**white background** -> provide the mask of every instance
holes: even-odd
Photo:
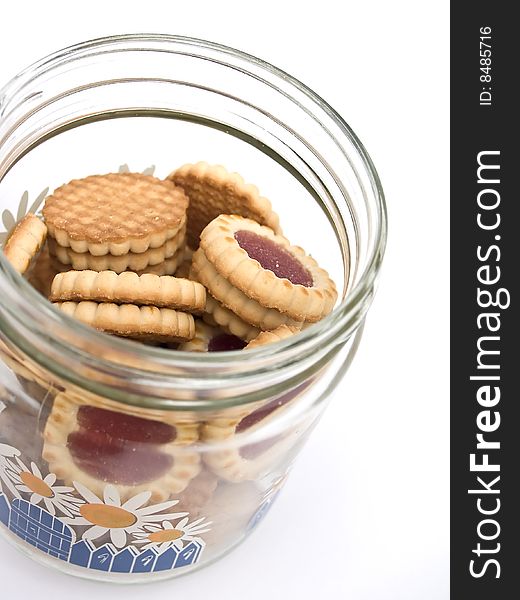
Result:
[[[390,236],[378,294],[370,313],[360,351],[334,400],[297,463],[285,489],[267,519],[239,549],[216,564],[186,577],[146,587],[116,587],[75,580],[34,564],[0,540],[0,597],[54,597],[132,599],[145,597],[226,600],[274,598],[380,600],[438,600],[448,598],[449,555],[448,442],[448,159],[449,112],[448,107],[448,2],[322,0],[315,2],[200,0],[194,2],[88,0],[84,2],[4,2],[0,27],[0,86],[34,60],[64,46],[103,35],[144,31],[189,35],[224,43],[264,58],[303,80],[338,110],[364,142],[379,171],[386,192],[390,221]],[[325,539],[336,548],[334,553],[314,552]]]

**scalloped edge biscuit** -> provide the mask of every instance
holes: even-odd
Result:
[[[18,273],[23,274],[27,271],[33,259],[38,253],[42,247],[47,237],[47,227],[41,220],[32,213],[28,213],[14,228],[8,238],[4,246],[3,251],[6,258]]]
[[[174,238],[167,241],[164,245],[157,248],[151,248],[141,253],[130,252],[119,256],[108,254],[101,256],[94,256],[89,253],[77,253],[68,248],[58,245],[53,238],[49,238],[49,252],[65,265],[72,265],[73,270],[113,271],[120,273],[127,270],[136,271],[141,271],[150,266],[157,265],[174,256],[185,243],[185,229],[184,225]]]
[[[170,276],[160,276],[152,274],[144,274],[140,276],[132,272],[123,272],[118,274],[113,271],[105,271],[99,272],[88,270],[82,271],[70,271],[56,275],[52,284],[49,300],[53,301],[80,301],[89,300],[97,302],[111,302],[119,304],[126,303],[141,305],[150,305],[192,312],[199,312],[205,308],[206,300],[206,290],[200,283]]]
[[[239,214],[253,219],[272,228],[275,232],[281,232],[278,215],[274,212],[270,201],[266,198],[261,196],[257,187],[252,184],[247,184],[239,173],[229,171],[221,165],[211,165],[204,161],[200,161],[194,164],[186,164],[173,171],[167,178],[184,190],[190,202],[187,212],[188,218],[188,228],[187,233],[188,245],[195,250],[199,245],[200,234],[207,224],[220,214]]]
[[[202,233],[200,246],[204,251],[207,259],[221,276],[251,299],[268,308],[273,308],[298,321],[317,322],[332,311],[337,298],[337,291],[334,283],[325,270],[321,268],[313,258],[307,255],[302,248],[291,245],[288,240],[254,221],[235,215],[220,215],[209,224]],[[278,277],[271,271],[263,268],[258,261],[251,259],[246,251],[240,247],[234,236],[236,232],[243,230],[250,231],[274,242],[290,253],[308,270],[313,280],[313,288],[291,283],[288,279]]]
[[[116,257],[130,252],[139,253],[162,246],[176,235],[186,219],[186,212],[189,200],[183,190],[168,181],[140,173],[127,172],[98,175],[91,175],[81,179],[74,179],[58,188],[46,198],[42,212],[51,237],[55,239],[60,246],[69,248],[78,253],[88,252],[99,257],[110,253]],[[139,227],[129,227],[129,215],[125,215],[124,220],[119,216],[117,206],[128,201],[139,204],[142,209],[138,222]],[[94,228],[87,226],[92,213],[96,213],[97,221],[104,223],[102,227]],[[73,212],[66,210],[72,203],[74,208]],[[82,211],[79,217],[77,211]]]
[[[43,432],[44,444],[42,456],[49,464],[49,469],[68,484],[77,480],[97,494],[102,494],[104,488],[108,482],[97,478],[82,471],[75,463],[66,447],[69,434],[76,430],[76,414],[81,406],[94,406],[101,409],[114,411],[151,420],[156,420],[175,427],[177,435],[173,442],[159,445],[158,451],[171,455],[174,461],[173,467],[158,479],[133,486],[113,484],[119,491],[123,500],[143,491],[151,491],[154,502],[167,500],[172,494],[177,494],[185,490],[189,484],[201,471],[201,458],[197,451],[190,449],[190,445],[198,440],[198,424],[181,423],[167,411],[159,411],[155,418],[150,414],[137,412],[137,409],[129,410],[114,402],[94,402],[89,398],[84,399],[74,394],[63,392],[56,396]]]
[[[213,297],[224,307],[236,314],[240,319],[261,330],[273,330],[283,324],[297,326],[301,324],[275,309],[265,307],[249,297],[219,274],[208,260],[202,248],[198,248],[193,257],[192,273],[196,279],[202,283]]]
[[[182,342],[193,338],[195,334],[195,327],[193,315],[166,308],[159,308],[152,306],[139,306],[131,304],[98,303],[90,301],[82,301],[80,302],[53,302],[54,306],[70,316],[101,331],[124,337],[128,337],[141,340],[167,342]]]
[[[143,240],[137,239],[132,239],[124,240],[118,243],[109,243],[101,244],[89,243],[83,240],[74,240],[68,237],[65,232],[49,228],[49,236],[61,247],[70,249],[70,251],[80,254],[87,253],[93,256],[99,257],[108,255],[115,256],[121,256],[129,253],[138,254],[164,246],[168,241],[176,237],[186,223],[186,219],[183,219],[177,227],[167,229],[163,232],[152,235],[148,238]]]

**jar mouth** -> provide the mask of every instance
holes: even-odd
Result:
[[[256,69],[256,77],[262,72],[270,77],[264,81],[271,86],[281,84],[278,91],[283,94],[292,92],[305,102],[300,104],[323,128],[348,160],[345,139],[354,148],[368,184],[372,204],[371,241],[355,284],[344,293],[341,301],[330,315],[293,337],[271,346],[262,346],[244,353],[235,351],[198,354],[147,346],[104,334],[80,323],[56,309],[23,278],[18,275],[0,252],[0,326],[5,336],[30,357],[49,370],[73,381],[83,381],[84,377],[57,367],[55,358],[47,352],[52,347],[55,353],[73,352],[94,370],[119,369],[120,377],[143,378],[149,383],[155,376],[170,384],[191,378],[196,373],[204,388],[204,376],[208,374],[207,391],[211,389],[215,374],[219,372],[230,379],[244,377],[246,372],[267,372],[284,365],[301,363],[319,350],[323,353],[330,353],[348,339],[362,321],[370,304],[377,276],[386,245],[387,219],[383,189],[375,168],[365,148],[350,127],[332,107],[303,83],[276,67],[256,57],[222,45],[194,38],[156,34],[138,34],[107,37],[85,42],[59,51],[27,68],[0,90],[0,120],[9,107],[9,98],[15,97],[27,81],[51,69],[53,65],[87,51],[92,52],[111,46],[156,43],[169,45],[185,52],[203,55],[208,60],[237,60]],[[109,393],[105,384],[92,384],[93,391]],[[24,335],[20,336],[12,323],[23,324]],[[125,403],[125,397],[122,393],[117,399]]]

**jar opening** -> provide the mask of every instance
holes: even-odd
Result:
[[[223,351],[196,356],[184,352],[172,353],[160,348],[146,347],[97,332],[61,314],[15,273],[0,252],[0,328],[3,338],[37,364],[82,387],[121,401],[141,402],[128,392],[136,388],[143,398],[174,396],[173,406],[214,401],[217,390],[227,402],[225,388],[234,390],[231,404],[249,400],[258,388],[258,375],[270,373],[272,391],[282,391],[317,372],[358,327],[369,306],[386,239],[386,219],[383,195],[378,176],[363,146],[343,120],[321,98],[298,81],[263,61],[235,50],[204,41],[174,36],[130,35],[95,40],[59,52],[28,68],[0,91],[0,188],[13,168],[44,143],[84,126],[119,119],[138,119],[144,115],[206,126],[237,138],[271,158],[305,188],[331,224],[342,250],[344,272],[348,269],[350,243],[352,263],[341,301],[332,314],[295,337],[280,342],[276,347],[262,347],[244,353]]]

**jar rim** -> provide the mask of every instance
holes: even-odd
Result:
[[[313,353],[316,349],[325,346],[331,348],[346,341],[362,320],[368,308],[386,245],[387,227],[387,215],[383,189],[379,177],[370,157],[359,139],[342,117],[322,98],[302,82],[280,69],[261,59],[230,47],[201,39],[165,34],[127,34],[93,39],[57,51],[23,70],[0,90],[0,106],[21,89],[25,83],[62,60],[91,50],[120,45],[157,43],[186,48],[193,52],[210,50],[220,56],[237,58],[249,65],[254,65],[305,96],[317,112],[313,117],[327,117],[354,147],[369,180],[375,206],[373,240],[358,280],[330,315],[304,330],[300,334],[277,343],[275,347],[261,346],[246,353],[232,352],[205,353],[202,357],[193,353],[178,351],[174,353],[159,347],[152,347],[133,343],[121,338],[106,335],[71,318],[54,308],[28,283],[17,274],[0,252],[0,318],[4,309],[18,320],[22,320],[36,335],[44,317],[49,326],[62,330],[73,330],[75,338],[81,338],[84,347],[105,348],[110,353],[123,354],[135,363],[152,361],[161,366],[161,377],[178,377],[179,368],[197,369],[203,378],[204,369],[222,369],[232,371],[234,366],[246,361],[252,369],[259,368],[269,370],[276,364],[293,361]],[[53,364],[31,344],[20,344],[22,351],[52,371]],[[328,134],[343,149],[340,139],[327,129]],[[13,340],[13,336],[6,332],[8,338]],[[118,401],[126,402],[123,396]]]

